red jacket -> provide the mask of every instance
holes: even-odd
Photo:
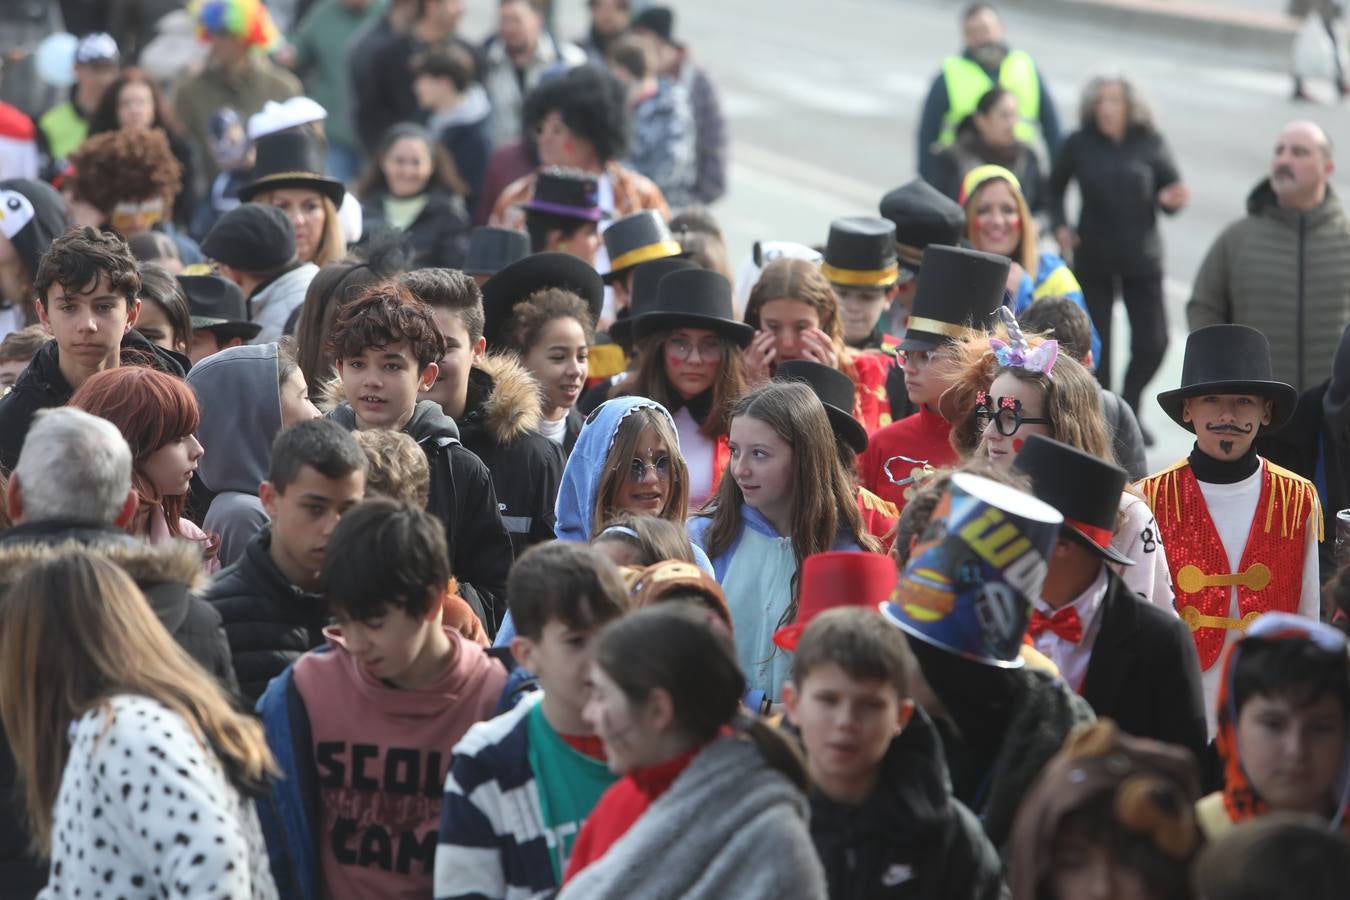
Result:
[[[898,517],[917,485],[912,481],[902,487],[892,483],[883,468],[888,459],[902,455],[918,462],[898,460],[891,464],[890,471],[897,478],[906,479],[925,463],[936,468],[954,464],[958,457],[949,440],[951,423],[925,405],[916,413],[877,431],[870,436],[868,449],[859,457],[858,469],[860,485],[895,505]]]

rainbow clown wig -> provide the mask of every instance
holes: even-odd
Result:
[[[231,36],[239,39],[252,48],[270,50],[278,43],[279,34],[267,9],[261,0],[195,0],[192,8],[197,27],[198,38],[203,41],[219,36]]]

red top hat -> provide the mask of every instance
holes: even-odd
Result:
[[[774,643],[784,650],[795,651],[803,631],[819,613],[838,607],[855,606],[874,610],[892,595],[897,579],[897,572],[893,561],[885,555],[856,551],[833,551],[808,556],[801,569],[799,607],[796,621],[777,630],[773,637]]]

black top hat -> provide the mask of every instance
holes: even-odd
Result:
[[[530,242],[527,234],[518,230],[485,226],[478,226],[473,229],[470,236],[470,244],[462,270],[468,275],[494,275],[505,267],[530,255]]]
[[[1270,429],[1278,428],[1288,420],[1298,400],[1298,394],[1292,386],[1272,379],[1269,343],[1264,333],[1247,326],[1234,324],[1219,324],[1199,328],[1187,337],[1180,388],[1157,394],[1158,403],[1173,420],[1193,433],[1194,425],[1183,420],[1184,399],[1211,394],[1245,394],[1261,396],[1272,401]]]
[[[602,235],[610,262],[610,271],[601,276],[607,285],[617,276],[638,264],[663,258],[678,256],[684,252],[680,244],[675,241],[667,225],[655,210],[643,210],[613,221]]]
[[[880,201],[880,214],[895,225],[895,239],[901,266],[914,272],[919,272],[923,249],[932,244],[959,245],[965,230],[965,213],[961,206],[921,178],[916,179],[887,193]]]
[[[666,275],[676,271],[701,268],[695,263],[682,257],[668,257],[638,264],[635,268],[630,289],[630,302],[625,316],[613,322],[608,332],[616,342],[629,342],[632,337],[632,327],[636,317],[651,310],[655,305],[658,283]]]
[[[848,376],[836,369],[813,361],[800,359],[782,362],[776,367],[774,380],[798,380],[807,383],[821,400],[832,428],[838,437],[843,438],[856,453],[862,454],[868,446],[868,436],[865,428],[852,416],[856,389],[854,383]]]
[[[549,167],[538,171],[532,198],[521,206],[524,210],[589,221],[598,222],[606,216],[599,205],[599,189],[597,176],[585,172],[555,167]]]
[[[969,328],[985,328],[990,317],[1003,302],[1010,263],[1006,257],[974,250],[931,244],[925,249],[922,260],[922,271],[905,337],[899,346],[900,350],[930,350],[959,337]]]
[[[485,315],[485,335],[490,346],[501,346],[505,340],[505,327],[510,320],[515,306],[540,289],[559,288],[574,292],[588,304],[593,327],[603,306],[604,286],[596,270],[579,258],[564,253],[544,252],[528,256],[503,268],[482,285]]]
[[[834,220],[831,224],[820,271],[833,283],[850,286],[875,287],[889,287],[899,278],[893,224],[885,219],[874,217],[847,217]]]
[[[319,140],[305,131],[289,130],[262,136],[255,142],[256,160],[253,172],[253,180],[238,190],[240,201],[247,202],[259,193],[281,188],[303,188],[317,191],[327,197],[336,207],[340,207],[344,199],[345,189],[342,182],[325,175],[325,152]]]
[[[188,299],[192,328],[199,329],[225,328],[249,341],[261,331],[261,324],[249,321],[245,297],[241,289],[229,280],[214,275],[178,275],[178,280]]]
[[[1057,509],[1064,517],[1062,529],[1091,548],[1108,561],[1131,566],[1135,562],[1111,546],[1122,492],[1128,480],[1128,474],[1120,467],[1071,446],[1039,434],[1029,436],[1012,465],[1030,477],[1033,495]]]
[[[648,310],[633,318],[633,333],[637,340],[654,333],[681,327],[704,328],[726,336],[744,349],[755,335],[752,327],[735,319],[730,284],[723,275],[706,269],[677,270],[665,275],[659,281],[655,300]]]

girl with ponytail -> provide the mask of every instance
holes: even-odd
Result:
[[[601,739],[609,765],[622,778],[604,794],[579,834],[559,898],[628,898],[638,882],[644,895],[695,898],[753,897],[824,898],[824,876],[811,842],[807,822],[806,773],[800,756],[780,733],[742,712],[739,703],[746,684],[728,636],[710,627],[705,613],[682,604],[660,604],[609,623],[598,638],[591,665],[592,696],[582,713]]]

